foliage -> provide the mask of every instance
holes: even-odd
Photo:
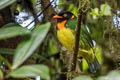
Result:
[[[110,72],[105,76],[101,76],[94,80],[119,80],[120,76],[120,71],[114,70]],[[80,76],[73,79],[74,80],[84,80],[82,79],[87,80],[92,80],[94,79],[90,78],[90,76]]]
[[[44,65],[33,65],[21,66],[19,69],[18,66],[19,66],[27,59],[33,54],[36,49],[42,42],[46,35],[49,30],[50,26],[50,23],[47,23],[43,25],[37,25],[37,27],[32,31],[30,31],[17,25],[17,24],[13,26],[13,23],[11,26],[11,22],[9,25],[8,23],[6,27],[5,25],[5,28],[0,29],[1,33],[0,36],[4,36],[0,38],[3,39],[13,37],[20,35],[27,35],[27,40],[26,38],[20,43],[15,51],[15,53],[12,66],[11,66],[10,62],[5,59],[4,57],[0,56],[0,61],[6,62],[4,63],[9,67],[10,71],[9,72],[6,76],[7,78],[10,77],[20,78],[29,77],[42,76],[40,77],[48,80],[49,78],[49,71],[48,67],[47,67]],[[7,49],[0,50],[4,53],[7,53],[8,50],[8,54],[14,52],[13,50],[8,49]],[[2,80],[3,76],[2,71],[0,69],[0,77]],[[5,50],[7,51],[2,51]],[[15,26],[17,27],[14,27]]]
[[[65,80],[72,76],[72,80],[119,80],[120,72],[120,63],[119,65],[120,60],[120,56],[119,52],[120,48],[120,44],[119,40],[120,30],[116,27],[114,27],[114,25],[112,21],[113,19],[114,14],[116,19],[116,24],[119,24],[119,12],[117,12],[117,9],[120,9],[119,5],[120,1],[118,0],[82,0],[85,1],[90,1],[90,8],[87,13],[82,14],[83,19],[82,24],[86,25],[91,36],[94,42],[94,48],[93,48],[96,56],[98,60],[101,65],[101,69],[99,70],[95,73],[91,73],[89,70],[87,62],[83,59],[82,61],[82,65],[78,66],[77,70],[76,71],[78,72],[70,72],[67,70],[69,65],[69,61],[68,61],[71,56],[68,51],[65,50],[61,45],[56,37],[56,31],[54,29],[56,26],[55,22],[51,17],[55,14],[54,10],[56,11],[70,11],[76,15],[74,16],[78,16],[78,1],[80,0],[54,0],[54,4],[52,3],[53,7],[51,6],[44,10],[44,8],[48,5],[45,5],[50,1],[48,0],[22,0],[23,2],[22,4],[18,4],[16,0],[0,0],[0,22],[2,20],[7,22],[7,21],[1,18],[3,14],[2,11],[6,8],[7,8],[11,9],[9,13],[11,13],[13,17],[15,17],[14,12],[18,10],[18,16],[20,12],[24,10],[28,12],[29,16],[31,15],[34,17],[33,21],[35,24],[35,28],[32,30],[28,30],[24,25],[24,28],[14,21],[12,23],[8,23],[0,28],[0,42],[5,42],[2,44],[6,45],[11,43],[8,41],[12,41],[14,37],[16,39],[12,44],[17,46],[13,46],[16,48],[11,48],[11,45],[6,47],[1,46],[0,49],[0,80],[8,79],[9,80],[29,79],[29,80],[34,78],[39,75],[42,80]],[[38,13],[42,12],[42,9],[44,12],[39,16],[44,15],[40,22],[36,20],[38,16]],[[17,37],[22,37],[22,40],[16,44],[17,40],[16,36]],[[67,75],[70,73],[75,73],[75,75]],[[86,6],[83,10],[89,5],[84,5]],[[81,66],[82,70],[81,72],[80,68]],[[10,15],[6,15],[4,17],[8,16]],[[44,4],[45,1],[46,4]],[[25,20],[27,19],[26,17]]]
[[[1,69],[0,70],[0,79],[2,80],[3,78],[3,73]]]
[[[120,71],[118,70],[114,70],[110,72],[105,76],[98,77],[98,79],[96,80],[113,80],[114,79],[115,80],[119,80],[120,78]]]
[[[19,78],[32,77],[39,76],[44,79],[49,80],[50,76],[49,78],[49,71],[48,67],[47,67],[44,65],[26,65],[28,66],[23,66],[19,68],[14,71],[12,71],[7,75],[15,78]]]
[[[26,29],[19,26],[19,25],[15,23],[12,23],[8,24],[4,26],[2,26],[6,28],[1,28],[0,31],[0,39],[5,39],[17,36],[21,35],[25,35],[30,34],[30,31]],[[12,27],[11,28],[11,26],[12,26]]]
[[[44,25],[39,26],[41,27],[37,26],[36,29],[33,30],[31,36],[29,40],[26,40],[26,39],[21,43],[19,45],[16,50],[16,54],[14,58],[13,63],[12,69],[15,69],[16,68],[26,60],[35,50],[43,40],[49,29],[50,23],[48,23]]]
[[[102,16],[111,16],[111,7],[106,3],[107,4],[102,4],[100,7],[100,11],[99,8],[97,8],[91,9],[91,13],[90,14],[94,17],[92,18],[97,19],[97,17]]]
[[[12,1],[8,0],[0,0],[0,11],[3,7],[4,8],[15,2],[17,0],[10,0]]]

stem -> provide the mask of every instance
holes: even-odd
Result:
[[[42,12],[34,18],[34,20],[29,23],[26,27],[27,27],[35,21],[38,17],[50,7],[52,2],[54,2],[54,0],[48,4],[45,8],[46,9],[42,10]]]
[[[89,5],[89,0],[79,0],[78,14],[77,23],[76,27],[75,40],[75,44],[73,49],[74,53],[73,51],[74,55],[73,53],[73,59],[72,70],[75,71],[76,70],[77,58],[78,52],[80,45],[79,47],[80,37],[81,24],[83,20],[82,17],[83,19],[83,13],[86,13],[90,6]],[[79,66],[81,67],[83,66]],[[82,62],[81,63],[82,65]],[[81,68],[81,69],[82,69],[83,68]]]
[[[79,10],[80,8],[77,10],[79,11],[78,14],[77,23],[76,28],[75,41],[74,51],[73,62],[73,67],[72,65],[73,70],[76,70],[76,65],[78,52],[79,48],[80,36],[81,25],[82,19],[82,11]]]

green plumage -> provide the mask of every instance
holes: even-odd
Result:
[[[81,46],[80,44],[81,48],[88,49],[93,48],[93,45],[92,40],[90,34],[87,29],[85,25],[83,25],[82,24],[81,29],[80,33],[81,31],[80,38],[80,42]],[[73,32],[74,36],[75,34],[75,30],[77,22],[77,19],[75,17],[74,19],[70,19],[65,25],[66,28],[70,28]]]
[[[95,72],[100,66],[94,54],[93,46],[94,48],[93,44],[90,34],[87,29],[85,25],[82,25],[81,28],[80,36],[80,40],[79,45],[80,43],[79,47],[79,51],[78,52],[79,56],[83,57],[87,62],[89,67],[90,67],[91,72]],[[72,53],[73,53],[73,47],[75,39],[75,30],[77,22],[76,18],[68,20],[63,29],[57,31],[57,35],[59,40],[62,44],[64,46]]]

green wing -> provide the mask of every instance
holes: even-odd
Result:
[[[80,39],[80,46],[81,48],[89,50],[91,48],[93,48],[93,44],[92,39],[89,32],[88,31],[85,25],[82,24],[81,28]],[[65,27],[66,25],[66,28],[70,28],[73,32],[73,34],[75,34],[75,30],[77,22],[77,19],[75,18],[70,20],[66,23]]]
[[[72,19],[71,19],[66,23],[65,27],[68,28],[73,29],[71,30],[75,31],[75,29],[77,22],[76,18]]]
[[[94,54],[92,53],[95,53],[93,48],[93,44],[92,39],[89,32],[88,31],[86,25],[81,24],[83,25],[81,26],[80,39],[80,43],[79,41],[80,45],[79,47],[83,50],[87,50],[89,52],[85,54],[86,53],[82,54],[79,55],[82,55],[83,58],[85,58],[91,71],[91,72],[95,72],[96,70],[100,68],[99,62],[97,60]],[[66,27],[71,29],[73,32],[74,35],[75,33],[75,29],[77,22],[77,20],[75,19],[73,19],[71,20],[66,23]],[[92,48],[92,52],[91,50]],[[84,62],[83,64],[85,64]]]

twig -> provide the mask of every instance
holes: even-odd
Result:
[[[50,2],[45,8],[45,9],[43,9],[41,13],[34,18],[34,20],[29,23],[26,27],[27,27],[35,21],[42,13],[46,11],[46,9],[48,9],[52,2],[54,2],[54,0]]]
[[[90,6],[89,5],[89,0],[80,0],[82,1],[79,0],[78,14],[77,23],[76,27],[75,40],[75,44],[73,50],[74,50],[73,59],[72,70],[76,71],[74,70],[76,70],[77,58],[79,48],[80,36],[81,25],[83,16],[83,13],[87,12],[87,10],[88,10]]]
[[[81,12],[78,12],[78,15],[76,28],[75,41],[74,52],[73,61],[73,65],[72,69],[75,70],[76,68],[76,64],[78,52],[79,47],[80,35],[81,26],[82,18],[82,11],[78,10]]]

